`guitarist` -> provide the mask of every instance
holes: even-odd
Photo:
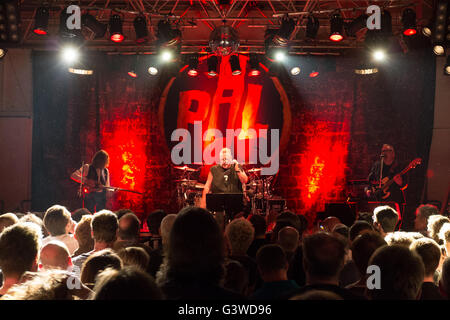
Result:
[[[107,152],[103,150],[100,150],[93,156],[91,164],[86,164],[81,168],[72,173],[71,178],[76,182],[84,184],[84,189],[88,191],[85,195],[85,201],[84,203],[86,208],[93,213],[106,208],[106,194],[107,190],[102,187],[110,187],[110,178],[109,171],[107,168],[109,164],[109,156]]]
[[[381,190],[367,189],[367,195],[374,200],[379,201],[394,201],[401,207],[405,202],[405,198],[403,192],[406,184],[402,176],[398,174],[403,168],[398,163],[395,158],[395,152],[393,147],[388,144],[384,144],[381,151],[380,160],[374,163],[368,177],[369,182],[375,189],[379,187],[381,165],[383,165],[381,179],[382,183],[392,179],[394,180],[387,190]],[[389,196],[386,195],[390,192]]]

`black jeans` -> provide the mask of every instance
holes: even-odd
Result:
[[[94,213],[106,208],[106,191],[101,191],[103,192],[95,192],[88,194],[86,194],[85,199],[85,208],[86,208],[92,213]]]

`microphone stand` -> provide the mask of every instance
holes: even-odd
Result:
[[[81,173],[81,177],[80,186],[79,192],[82,199],[82,208],[85,208],[85,195],[83,191],[83,187],[84,183],[83,179],[84,177],[83,173],[84,169],[84,161],[82,161]]]
[[[377,200],[380,201],[381,195],[381,190],[380,192],[381,188],[382,175],[384,160],[383,162],[384,156],[385,155],[381,155],[380,167],[379,180],[379,189],[377,197]]]

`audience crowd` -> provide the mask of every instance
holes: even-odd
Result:
[[[143,222],[130,210],[124,209],[114,212],[107,210],[92,213],[85,209],[79,209],[71,213],[64,206],[54,205],[44,213],[8,213],[0,215],[0,300],[7,300],[143,300],[416,300],[450,300],[450,220],[431,205],[421,205],[416,209],[415,231],[397,230],[400,223],[399,214],[389,206],[379,206],[372,212],[359,213],[352,226],[343,225],[337,217],[330,217],[310,225],[305,217],[288,211],[266,216],[241,214],[224,223],[221,216],[195,206],[186,207],[176,214],[167,214],[162,210],[153,211]],[[144,223],[150,231],[143,235]]]

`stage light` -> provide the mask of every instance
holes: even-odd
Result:
[[[416,34],[417,33],[416,26],[416,15],[413,9],[408,8],[403,11],[401,21],[403,25],[403,34],[407,36],[411,36]]]
[[[0,59],[4,58],[7,52],[7,49],[5,48],[0,48]]]
[[[444,46],[440,44],[437,44],[433,46],[433,51],[436,55],[440,56],[444,55],[445,51],[445,50]]]
[[[232,73],[232,75],[240,75],[241,73],[241,69],[239,59],[240,58],[236,55],[232,55],[229,60]]]
[[[94,73],[92,69],[88,69],[73,67],[69,67],[68,70],[71,73],[81,75],[92,75]]]
[[[281,51],[277,51],[274,56],[276,61],[278,62],[282,62],[286,60],[286,56],[285,52]]]
[[[95,17],[87,13],[81,16],[82,25],[94,33],[94,39],[99,39],[104,37],[106,33],[107,29],[107,25],[98,21]]]
[[[160,56],[162,61],[164,62],[168,62],[172,60],[173,56],[172,52],[169,50],[164,50],[162,51]]]
[[[450,12],[449,7],[448,9],[449,4],[447,0],[440,0],[436,6],[434,26],[433,31],[432,38],[433,50],[436,55],[445,55],[445,43],[450,41],[449,36],[450,38],[450,30],[448,30],[450,23]]]
[[[130,68],[128,72],[127,73],[130,77],[135,78],[139,77],[138,76],[138,57],[137,55],[130,58],[132,58],[130,65]]]
[[[290,73],[295,76],[299,74],[300,74],[301,70],[301,68],[297,66],[292,68],[291,67]]]
[[[320,26],[319,21],[314,15],[309,15],[308,17],[306,29],[306,38],[313,39],[317,38],[316,37]]]
[[[208,75],[212,77],[214,77],[218,75],[218,57],[215,55],[210,56],[207,61],[208,67]]]
[[[133,23],[136,35],[136,42],[140,44],[146,42],[147,40],[148,35],[147,24],[146,20],[144,16],[139,16],[135,18]]]
[[[155,66],[152,66],[148,68],[148,70],[149,74],[155,76],[153,75],[157,75],[159,71]]]
[[[314,78],[318,76],[319,74],[319,72],[314,70],[310,72],[309,76],[310,78]]]
[[[110,39],[114,42],[118,43],[123,41],[124,37],[122,29],[122,20],[120,16],[121,15],[115,14],[110,17],[109,25]]]
[[[285,47],[288,45],[290,36],[294,30],[295,28],[295,21],[288,17],[283,18],[283,19],[280,27],[273,37],[273,44],[276,46]]]
[[[251,76],[259,76],[260,74],[260,72],[259,59],[257,54],[252,53],[251,55],[250,53],[249,62],[250,70],[248,75]]]
[[[49,8],[47,7],[40,7],[36,9],[35,21],[35,25],[33,31],[35,34],[42,35],[47,35],[48,31],[49,12]]]
[[[166,47],[170,47],[181,46],[181,31],[177,29],[172,29],[170,22],[167,20],[161,20],[158,22],[157,33],[156,35],[158,39],[159,45]]]
[[[423,27],[422,30],[422,34],[427,37],[431,37],[432,33],[432,30],[430,26],[428,25],[427,25]]]
[[[384,61],[386,59],[386,55],[384,51],[382,50],[377,50],[373,52],[373,58],[377,61]]]
[[[343,40],[343,20],[340,14],[338,13],[334,13],[336,14],[333,14],[330,20],[330,34],[329,38],[331,41],[338,42]]]
[[[365,14],[362,14],[351,22],[344,25],[346,32],[347,36],[350,37],[356,37],[356,33],[365,28],[367,28],[367,17],[369,17]]]
[[[198,75],[198,70],[197,70],[199,62],[198,55],[196,54],[194,54],[190,56],[188,60],[188,75],[194,77]]]
[[[76,62],[78,59],[80,55],[78,49],[77,49],[73,47],[64,47],[61,52],[62,58],[67,64],[71,64]]]
[[[446,63],[444,67],[444,75],[445,75],[449,76],[450,74],[450,54],[448,57],[447,55]]]

